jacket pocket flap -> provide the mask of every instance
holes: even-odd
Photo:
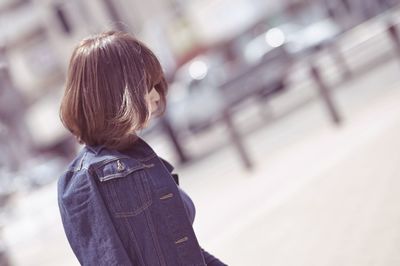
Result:
[[[122,178],[134,172],[145,168],[145,166],[136,161],[129,158],[115,158],[113,159],[107,160],[100,163],[96,166],[94,168],[96,175],[99,179],[102,182],[117,178]]]

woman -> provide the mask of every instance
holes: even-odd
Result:
[[[162,114],[165,106],[167,87],[160,64],[155,56],[145,45],[124,32],[106,32],[83,40],[74,50],[70,62],[65,92],[60,109],[60,116],[64,125],[85,146],[73,161],[58,182],[58,202],[66,235],[75,254],[82,265],[186,265],[225,265],[200,247],[192,227],[195,211],[192,201],[178,186],[172,175],[172,166],[158,157],[148,144],[134,133],[146,127],[152,116]]]

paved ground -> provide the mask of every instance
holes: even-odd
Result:
[[[245,140],[256,166],[252,173],[243,169],[232,147],[226,147],[189,166],[177,169],[180,175],[182,186],[192,197],[197,207],[195,230],[203,247],[231,265],[319,265],[340,265],[385,266],[400,265],[400,230],[398,226],[400,219],[400,195],[397,190],[400,185],[400,82],[400,63],[394,59],[386,62],[343,84],[335,92],[335,97],[345,119],[343,126],[338,128],[331,125],[320,102],[315,100],[287,115],[260,128],[260,117],[255,115],[259,110],[254,106],[236,118],[243,132],[247,132]],[[54,183],[32,193],[20,196],[16,203],[14,214],[4,232],[15,265],[78,265],[64,237],[57,208],[55,187]],[[280,116],[305,99],[313,99],[316,91],[308,84],[300,86],[295,83],[291,91],[271,102],[269,107],[274,116]],[[226,131],[218,127],[213,133],[187,144],[199,149],[206,140],[225,138]],[[164,157],[171,155],[161,139],[152,139],[156,149]]]
[[[370,75],[337,92],[337,98],[347,118],[344,126],[340,128],[331,127],[318,113],[320,106],[313,104],[286,119],[249,136],[246,141],[253,152],[258,167],[251,173],[245,173],[227,149],[181,173],[190,176],[182,184],[195,200],[198,211],[196,228],[203,245],[232,265],[400,265],[400,256],[395,252],[400,246],[400,231],[398,227],[400,216],[399,197],[397,192],[400,182],[400,84],[396,79],[400,69],[395,61],[376,70],[374,76]],[[391,86],[363,86],[372,83],[370,77],[391,83]],[[349,89],[364,93],[358,95]],[[218,162],[211,166],[208,160]],[[275,132],[279,127],[281,133]]]

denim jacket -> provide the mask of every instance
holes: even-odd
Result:
[[[162,265],[184,266],[225,265],[200,247],[192,227],[194,216],[194,210],[184,202],[191,199],[177,187],[178,180],[176,175],[171,175],[172,166],[158,157],[148,144],[139,138],[129,151],[120,152],[100,146],[96,147],[85,146],[58,181],[58,201],[64,229],[69,242],[81,265],[147,265],[151,266]]]

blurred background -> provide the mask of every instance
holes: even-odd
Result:
[[[276,1],[254,0],[148,0],[144,1],[132,0],[0,0],[0,265],[78,265],[64,235],[56,199],[56,181],[80,147],[60,123],[58,113],[69,58],[76,43],[87,35],[111,29],[128,31],[144,41],[157,55],[162,63],[169,85],[168,106],[165,116],[154,121],[140,135],[151,144],[158,154],[175,165],[183,189],[192,197],[197,209],[194,228],[202,247],[230,265],[400,265],[400,193],[400,75],[399,0],[288,0]]]

